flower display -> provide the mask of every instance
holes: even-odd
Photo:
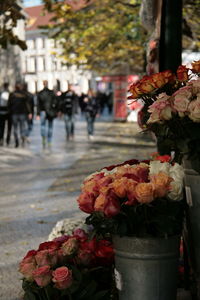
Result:
[[[175,234],[181,231],[182,214],[183,204],[183,193],[183,182],[184,172],[182,167],[177,163],[170,163],[168,155],[163,158],[158,155],[157,159],[148,161],[138,161],[134,160],[115,166],[111,166],[93,174],[84,180],[82,187],[82,191],[77,201],[81,210],[90,214],[85,223],[93,225],[97,233],[101,234],[112,233],[119,233],[123,235],[145,235],[162,236]]]
[[[167,71],[154,74],[150,76],[145,76],[138,82],[130,86],[130,94],[129,99],[133,99],[132,101],[142,100],[144,105],[138,116],[138,123],[143,130],[147,130],[153,132],[157,138],[158,150],[161,154],[167,154],[174,150],[175,154],[175,158],[177,162],[181,163],[183,157],[186,156],[192,162],[193,168],[200,172],[200,103],[200,61],[196,61],[191,64],[193,68],[188,68],[182,65],[178,67],[176,74],[174,74],[170,71]],[[144,86],[148,86],[148,89],[144,88]]]
[[[114,258],[113,245],[107,240],[98,240],[95,238],[90,239],[87,233],[81,229],[76,229],[72,236],[62,236],[51,241],[40,244],[38,250],[32,250],[27,253],[20,263],[19,267],[19,271],[23,276],[23,288],[25,292],[24,299],[54,299],[58,300],[77,299],[91,299],[108,299],[111,292],[112,278],[112,267]]]

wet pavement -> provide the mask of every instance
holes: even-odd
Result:
[[[94,140],[88,141],[86,133],[86,125],[84,121],[80,119],[76,122],[75,141],[66,142],[65,137],[64,125],[62,120],[56,120],[55,122],[53,142],[51,150],[42,150],[39,128],[39,123],[36,121],[31,138],[31,143],[24,148],[15,149],[12,145],[8,148],[4,147],[0,147],[0,235],[1,239],[0,250],[0,300],[18,300],[22,298],[21,284],[20,275],[17,270],[19,261],[21,260],[28,250],[37,248],[39,243],[47,240],[49,234],[57,221],[66,218],[78,218],[85,215],[79,211],[76,201],[76,199],[80,191],[80,185],[85,176],[105,166],[117,163],[134,158],[142,159],[147,157],[151,153],[155,151],[155,147],[154,143],[149,136],[141,134],[135,123],[124,123],[112,122],[107,118],[97,120],[95,126],[96,130]]]

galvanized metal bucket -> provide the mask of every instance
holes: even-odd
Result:
[[[124,237],[115,236],[113,240],[115,252],[115,273],[116,285],[119,291],[119,300],[176,300],[177,287],[178,267],[179,250],[180,240],[180,236],[171,237],[167,239],[151,238],[146,238]]]

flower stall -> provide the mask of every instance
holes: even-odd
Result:
[[[163,300],[176,299],[179,250],[180,237],[182,230],[184,204],[182,190],[183,192],[183,180],[184,172],[182,167],[178,163],[172,164],[169,162],[162,162],[158,160],[140,162],[135,160],[131,160],[120,165],[107,167],[85,179],[82,186],[82,191],[78,199],[80,209],[89,214],[86,220],[86,223],[93,226],[94,232],[97,236],[104,237],[111,233],[113,240],[115,252],[115,272],[117,287],[119,291],[119,299],[124,300]],[[169,160],[168,156],[164,157]]]
[[[200,296],[200,205],[200,192],[199,188],[200,184],[200,61],[196,61],[191,64],[191,69],[184,66],[179,66],[175,75],[170,71],[160,72],[147,77],[143,77],[140,81],[130,87],[130,97],[131,101],[136,101],[139,99],[143,101],[143,107],[139,114],[139,123],[142,129],[153,133],[157,141],[158,151],[162,154],[169,154],[173,153],[175,161],[182,163],[185,169],[185,190],[188,206],[187,231],[185,235],[190,238],[186,242],[193,270],[197,281],[199,298]]]

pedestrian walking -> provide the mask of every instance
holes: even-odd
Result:
[[[7,127],[7,132],[6,143],[8,146],[10,142],[11,132],[11,128],[12,124],[11,117],[8,110],[9,89],[9,84],[4,82],[3,89],[0,94],[0,146],[3,146],[4,142],[4,139],[5,127]]]
[[[85,105],[85,115],[87,123],[87,127],[88,137],[89,140],[93,139],[94,131],[94,124],[96,116],[98,115],[100,110],[100,106],[94,91],[90,89],[88,92],[88,94],[84,99]]]
[[[23,89],[23,84],[19,83],[16,83],[15,90],[14,92],[10,94],[8,102],[8,109],[11,114],[14,131],[15,147],[17,148],[19,145],[19,141],[18,128],[20,129],[20,133],[21,143],[23,147],[25,145],[26,137],[26,127],[27,115],[30,119],[32,117],[31,113],[31,109],[28,97],[27,96]]]
[[[28,99],[31,111],[31,113],[32,117],[30,119],[27,115],[27,126],[26,135],[27,139],[26,137],[27,142],[30,142],[29,137],[33,127],[34,111],[34,95],[28,91],[27,87],[27,83],[24,83],[23,88],[24,91]]]
[[[47,142],[49,148],[51,147],[53,131],[53,122],[56,117],[57,117],[58,109],[58,101],[53,91],[48,88],[48,82],[45,80],[43,83],[44,88],[38,93],[37,98],[37,118],[40,119],[41,128],[41,132],[42,142],[43,148],[45,148]]]
[[[72,84],[71,86],[70,84],[67,91],[62,93],[60,97],[59,110],[60,113],[64,115],[64,119],[66,132],[66,139],[69,140],[71,139],[72,140],[74,139],[75,123],[75,114],[78,114],[78,97],[75,93],[72,88]]]

